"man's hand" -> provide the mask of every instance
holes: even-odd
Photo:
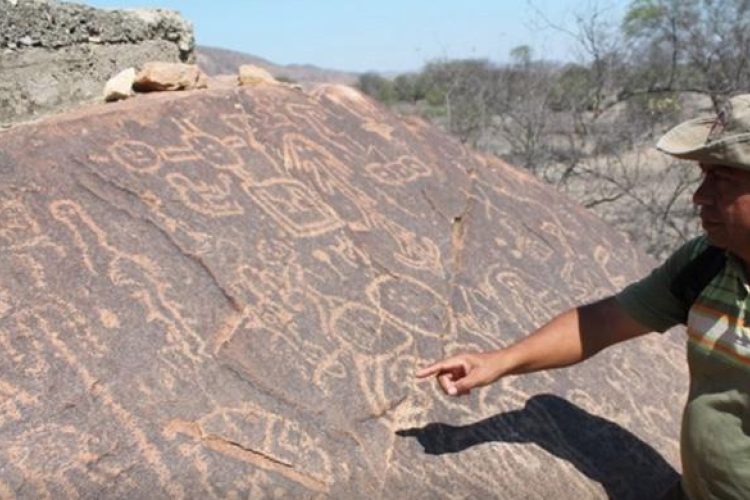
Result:
[[[417,378],[426,378],[435,374],[440,386],[445,393],[452,396],[468,395],[472,389],[488,385],[496,381],[501,375],[498,360],[499,351],[480,353],[466,353],[446,358],[421,370],[417,374]]]
[[[569,366],[587,359],[608,346],[643,335],[651,330],[630,317],[613,296],[595,303],[570,310],[560,315],[527,337],[503,349],[478,353],[459,354],[435,363],[419,371],[416,376],[421,379],[435,374],[442,389],[448,395],[456,396],[468,394],[474,388],[489,385],[505,375],[515,375]]]

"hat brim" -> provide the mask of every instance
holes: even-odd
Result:
[[[698,118],[684,122],[668,131],[657,143],[656,147],[661,151],[676,157],[688,159],[693,159],[690,156],[706,148],[706,144],[711,128],[714,123],[714,119],[710,118]]]
[[[750,141],[750,134],[739,134],[707,143],[708,137],[715,122],[715,118],[705,117],[687,121],[675,127],[666,133],[657,143],[656,147],[661,151],[678,158],[697,161],[704,163],[725,165],[750,170],[750,159],[744,151]]]

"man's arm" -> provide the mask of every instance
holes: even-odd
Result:
[[[525,338],[506,348],[479,353],[466,353],[446,358],[419,371],[416,376],[423,378],[436,375],[439,383],[445,393],[451,395],[467,395],[471,389],[487,385],[506,375],[528,373],[541,370],[564,367],[581,362],[609,346],[647,333],[652,330],[630,317],[613,296],[598,302],[570,310],[554,318],[548,323]]]

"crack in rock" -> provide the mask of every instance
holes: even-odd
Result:
[[[260,468],[277,473],[311,490],[325,493],[330,489],[327,480],[314,475],[297,470],[295,464],[284,461],[261,451],[249,447],[235,441],[223,437],[219,435],[205,432],[199,423],[179,420],[169,421],[164,431],[168,437],[173,438],[178,434],[187,435],[195,441],[203,444],[209,448]]]
[[[80,178],[79,177],[77,184],[82,188],[106,204],[124,212],[130,217],[140,221],[157,230],[166,240],[179,254],[197,264],[209,278],[213,285],[217,288],[234,311],[241,313],[244,309],[236,298],[228,292],[210,267],[201,256],[192,252],[183,247],[171,234],[154,221],[133,212],[127,208],[116,204]],[[125,186],[121,185],[112,179],[106,177],[96,172],[92,171],[93,175],[106,185],[110,186],[130,198],[134,198],[140,203],[142,199],[140,194]]]

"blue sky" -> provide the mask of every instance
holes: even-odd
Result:
[[[573,27],[576,13],[587,12],[594,0],[533,0],[533,5],[527,0],[380,0],[376,1],[316,0],[212,0],[76,0],[89,5],[108,8],[158,7],[178,10],[193,23],[198,44],[233,49],[262,57],[278,64],[305,63],[327,68],[361,72],[371,70],[387,72],[417,70],[426,62],[439,58],[485,58],[500,62],[507,60],[509,51],[518,45],[527,44],[533,47],[535,55],[551,59],[570,61],[579,58],[571,38],[546,26],[543,16],[557,24]],[[619,19],[628,0],[595,0],[613,20]]]

